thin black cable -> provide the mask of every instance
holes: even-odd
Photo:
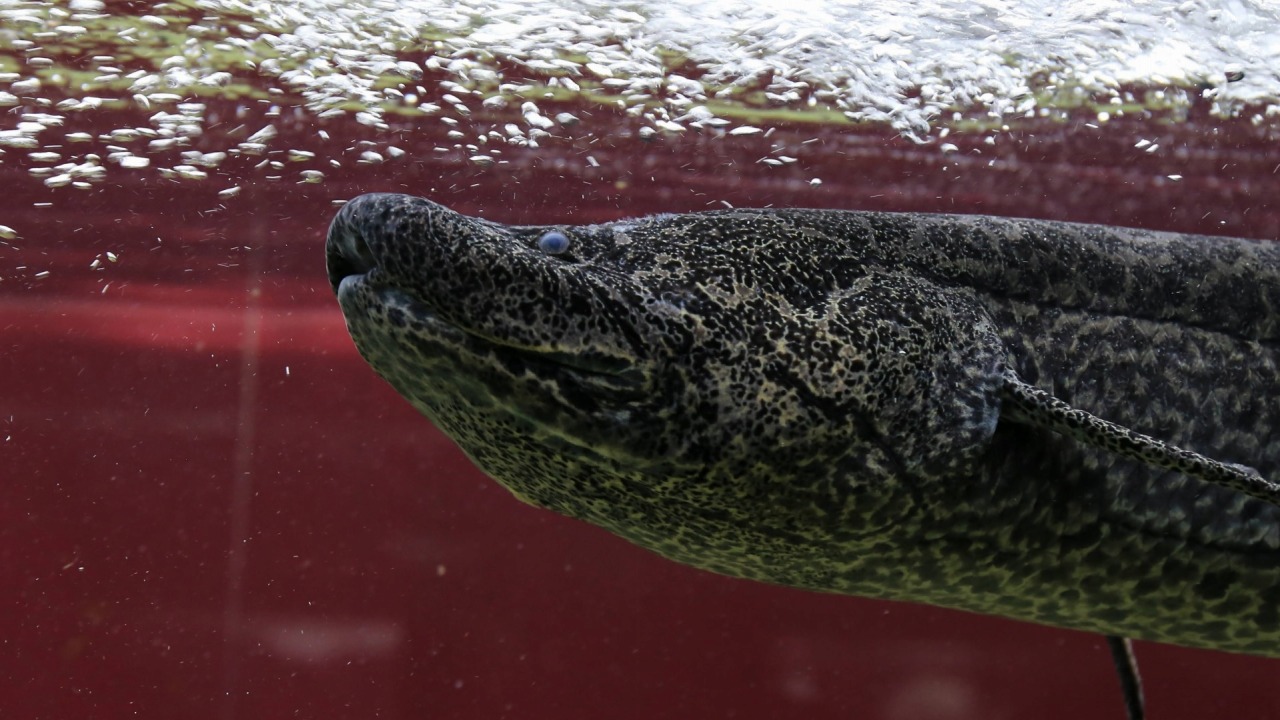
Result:
[[[1118,676],[1125,705],[1128,720],[1144,720],[1145,714],[1143,694],[1136,659],[1129,639],[1109,634],[1106,638]]]

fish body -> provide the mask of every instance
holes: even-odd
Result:
[[[723,574],[821,591],[926,603],[1106,634],[1280,657],[1280,507],[1159,458],[1161,446],[1196,454],[1229,474],[1280,481],[1280,243],[1008,218],[818,210],[733,210],[659,216],[594,225],[509,226],[464,216],[422,198],[367,194],[348,203],[331,224],[327,247],[328,272],[356,346],[372,368],[459,445],[479,467],[524,501],[590,522],[674,560]],[[1052,402],[1129,434],[1101,442],[1048,421]],[[1133,433],[1162,441],[1154,452],[1134,448]]]

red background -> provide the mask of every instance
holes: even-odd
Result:
[[[504,164],[478,167],[463,152],[435,153],[444,129],[426,123],[395,126],[390,133],[408,155],[384,166],[357,166],[354,121],[280,122],[272,153],[299,147],[344,160],[319,186],[269,180],[251,169],[257,158],[234,158],[204,181],[182,182],[120,172],[92,191],[51,190],[30,179],[18,153],[0,166],[0,220],[23,236],[0,248],[0,598],[0,710],[4,718],[823,718],[946,719],[1123,717],[1105,643],[1098,637],[932,608],[808,593],[723,578],[674,565],[589,526],[522,505],[491,481],[364,365],[349,340],[324,275],[322,240],[336,200],[371,191],[411,192],[494,220],[584,222],[662,211],[762,205],[993,213],[1280,239],[1280,158],[1273,130],[1193,113],[1185,123],[1151,116],[1023,124],[987,143],[983,134],[952,133],[953,154],[864,126],[783,125],[769,137],[714,137],[692,133],[642,142],[631,119],[595,117],[595,141],[569,137],[534,150],[507,149]],[[1140,643],[1151,718],[1280,717],[1280,662]],[[800,161],[778,168],[756,162],[778,148]],[[100,132],[144,119],[102,116]],[[212,126],[201,141],[211,150],[228,126]],[[89,264],[108,250],[119,258],[98,271]],[[1142,138],[1162,145],[1156,154],[1133,147]],[[243,187],[234,199],[215,194],[231,184]]]

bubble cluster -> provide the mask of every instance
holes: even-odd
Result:
[[[85,189],[120,171],[186,182],[212,182],[210,172],[229,156],[249,162],[264,180],[319,184],[335,166],[393,163],[404,155],[387,131],[399,120],[433,124],[442,130],[441,152],[456,152],[477,166],[501,165],[505,148],[536,148],[568,133],[592,134],[592,107],[634,117],[641,141],[694,131],[738,137],[767,134],[775,122],[882,123],[915,140],[932,142],[958,120],[979,118],[997,128],[1011,118],[1046,115],[1093,102],[1100,123],[1131,108],[1209,98],[1221,115],[1250,112],[1255,122],[1274,122],[1280,111],[1280,77],[1253,69],[1276,67],[1280,46],[1271,41],[1276,12],[1261,5],[1221,7],[1196,0],[1135,5],[1103,1],[1071,5],[943,0],[922,7],[827,1],[790,6],[776,3],[699,3],[458,0],[180,0],[150,5],[143,15],[123,15],[99,0],[62,3],[0,0],[0,117],[0,164],[23,158],[33,178],[52,188]],[[278,122],[349,118],[366,134],[345,156],[329,157],[278,145]],[[148,118],[145,125],[89,133],[84,119],[115,111]],[[237,102],[236,117],[218,117],[220,147],[210,149],[211,104]],[[264,124],[238,135],[224,131],[238,122]],[[759,160],[778,167],[794,160],[784,155]]]

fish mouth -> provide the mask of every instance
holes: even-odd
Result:
[[[634,400],[642,397],[648,384],[645,372],[633,362],[593,352],[571,352],[519,344],[466,326],[434,310],[412,294],[394,287],[379,287],[366,275],[348,275],[339,282],[339,299],[369,290],[387,310],[412,319],[414,325],[431,338],[433,344],[450,346],[451,353],[463,358],[470,356],[473,360],[463,364],[470,365],[481,358],[488,358],[512,377],[523,377],[529,374],[544,380],[552,380],[566,395],[599,392],[616,400]]]
[[[330,228],[326,240],[326,270],[332,290],[341,298],[343,285],[348,281],[364,276],[378,267],[378,262],[362,233],[345,223],[339,224],[340,215]]]
[[[341,213],[331,227],[326,240],[326,265],[329,282],[345,315],[360,311],[358,307],[371,301],[384,307],[385,317],[394,315],[415,321],[416,327],[436,344],[452,346],[454,351],[473,356],[491,356],[515,375],[530,371],[537,376],[556,379],[581,390],[596,389],[608,391],[615,396],[639,397],[648,383],[646,375],[633,359],[620,358],[589,350],[573,351],[523,345],[470,327],[436,310],[413,293],[388,282],[387,273],[380,265],[376,253],[354,223],[344,222]]]

